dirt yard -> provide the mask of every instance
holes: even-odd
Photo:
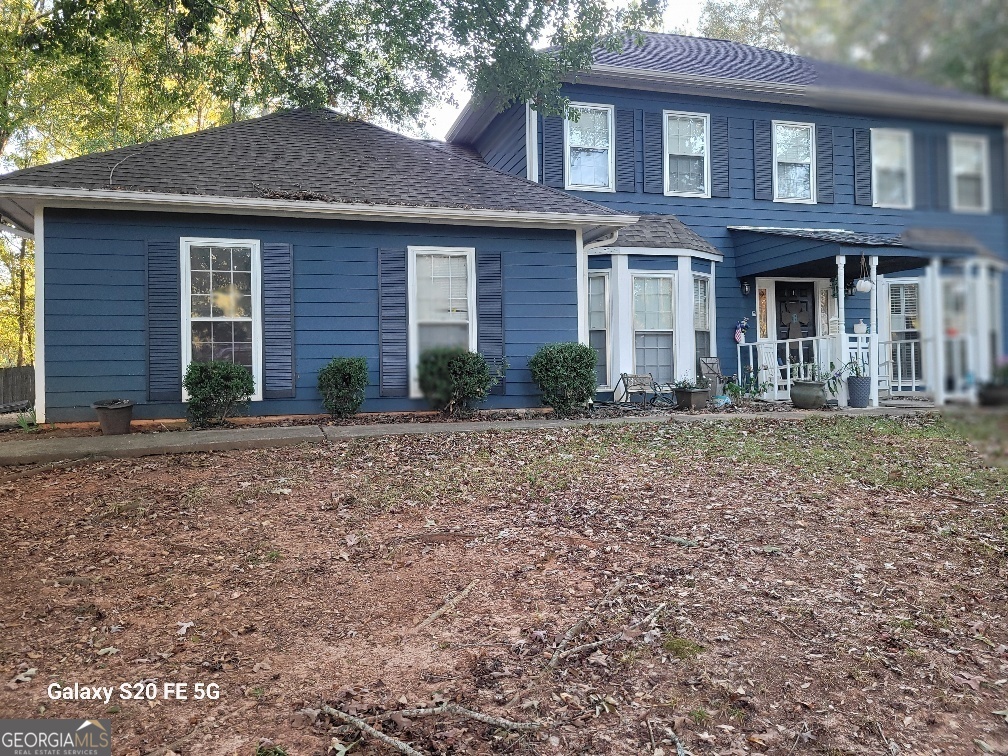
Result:
[[[874,419],[827,416],[806,421],[739,420],[392,438],[261,452],[235,452],[98,463],[0,482],[4,550],[0,556],[0,717],[88,717],[112,719],[114,754],[523,754],[1008,754],[1008,471],[987,461],[950,426],[934,418]],[[52,700],[47,693],[48,691],[111,687],[110,700]],[[381,743],[326,707],[366,722],[394,741]],[[164,697],[166,683],[187,683],[188,700]],[[490,715],[482,722],[455,708],[417,713],[447,703]],[[153,700],[121,699],[121,684],[128,692],[154,690]],[[220,696],[196,700],[197,685]]]

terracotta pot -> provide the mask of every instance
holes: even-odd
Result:
[[[135,401],[126,399],[98,400],[91,405],[96,412],[103,435],[122,435],[130,433],[130,427]]]
[[[825,382],[821,381],[814,381],[794,380],[792,384],[790,394],[791,401],[796,409],[820,409],[826,406],[827,400]]]

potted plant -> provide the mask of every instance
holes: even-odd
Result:
[[[1008,360],[1003,360],[994,371],[991,381],[983,384],[979,387],[978,394],[979,403],[983,406],[1008,406]]]
[[[844,366],[848,374],[847,380],[848,402],[848,407],[861,408],[867,407],[870,402],[871,386],[871,379],[868,373],[868,366],[862,357],[852,357],[848,364]]]
[[[709,387],[706,378],[700,378],[695,382],[687,378],[675,382],[671,385],[676,395],[677,406],[683,409],[705,409],[709,397]]]
[[[827,405],[827,389],[834,397],[839,389],[840,379],[843,369],[837,370],[831,362],[829,371],[825,371],[816,362],[811,362],[792,366],[792,382],[790,395],[793,406],[797,409],[821,409]],[[794,377],[796,374],[802,377]]]
[[[91,406],[96,412],[101,429],[103,435],[122,435],[130,433],[130,427],[135,401],[127,399],[108,399],[94,402]]]

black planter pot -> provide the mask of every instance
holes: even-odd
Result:
[[[677,404],[680,409],[705,409],[709,396],[709,389],[675,389]]]
[[[103,435],[122,435],[130,433],[130,427],[135,401],[126,399],[98,400],[91,405],[96,412],[101,429]]]
[[[848,406],[855,408],[864,408],[868,406],[870,402],[871,384],[871,378],[868,376],[850,376],[847,378],[848,400]]]
[[[791,387],[790,396],[793,406],[798,409],[820,409],[826,406],[827,402],[825,382],[821,381],[814,381],[794,380]]]
[[[978,392],[978,400],[981,406],[1008,406],[1008,385],[1001,385],[987,384],[979,387]]]

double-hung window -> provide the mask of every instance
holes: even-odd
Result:
[[[775,201],[815,203],[815,187],[816,183],[815,164],[815,124],[773,121],[773,180]]]
[[[990,208],[990,198],[988,146],[987,139],[982,136],[959,134],[952,134],[950,139],[951,193],[953,210],[965,212],[988,212]]]
[[[673,112],[665,111],[665,194],[672,196],[710,197],[709,129],[709,116],[704,114]]]
[[[671,275],[656,276],[634,276],[633,281],[633,312],[635,359],[635,372],[639,374],[650,373],[655,381],[662,383],[672,382],[674,374],[675,277]]]
[[[695,348],[697,360],[696,374],[700,376],[700,368],[699,361],[701,357],[711,357],[711,342],[710,313],[711,309],[710,288],[711,279],[707,276],[693,276],[693,316],[695,336]]]
[[[599,387],[606,387],[610,386],[609,369],[609,311],[608,274],[591,274],[588,281],[588,297],[589,345],[596,350],[596,367],[597,383]]]
[[[260,281],[260,245],[258,240],[181,239],[182,294],[182,368],[184,373],[191,362],[226,361],[245,366],[253,373],[255,387],[254,400],[262,399],[262,356],[261,339],[262,327]]]
[[[614,191],[615,162],[613,107],[604,105],[570,105],[569,112],[575,117],[565,119],[566,171],[565,189],[600,191]]]
[[[913,206],[912,187],[912,146],[911,133],[905,130],[878,128],[872,128],[871,134],[872,195],[874,207],[909,209]]]
[[[415,397],[419,395],[416,369],[420,356],[427,350],[437,347],[459,347],[469,350],[476,350],[475,250],[471,249],[411,247],[409,251],[409,349],[411,392]]]

